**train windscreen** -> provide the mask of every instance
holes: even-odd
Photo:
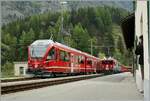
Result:
[[[44,55],[48,46],[31,46],[30,48],[30,52],[31,58],[42,58]]]
[[[48,47],[52,42],[48,40],[39,40],[37,41],[36,41],[30,45],[30,54],[31,58],[40,58],[44,57],[45,54]]]
[[[102,64],[113,64],[113,61],[102,61]]]

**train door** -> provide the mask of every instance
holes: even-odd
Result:
[[[96,73],[97,63],[97,61],[95,59],[93,62],[93,72]]]
[[[75,54],[71,54],[71,72],[76,73],[78,72],[78,56]]]
[[[79,56],[77,55],[75,55],[74,59],[75,59],[74,63],[75,62],[76,73],[79,73],[80,68],[79,67]]]
[[[56,60],[55,48],[53,47],[54,48],[50,49],[46,58],[46,67],[56,66],[55,65],[55,58]]]
[[[85,75],[87,72],[87,57],[85,55],[85,62],[84,60],[85,64]]]
[[[71,67],[71,73],[75,72],[74,71],[74,56],[71,52],[70,57],[71,61],[70,59],[71,63],[71,65],[70,63]]]
[[[78,58],[79,67],[79,71],[80,73],[84,73],[85,71],[85,60],[84,56],[81,56],[81,54]]]
[[[59,58],[59,64],[61,68],[61,71],[64,72],[69,73],[70,71],[70,53],[62,50],[59,51],[60,57],[59,56],[60,60]]]
[[[88,73],[92,72],[92,60],[89,58],[87,58],[87,61],[86,70]]]

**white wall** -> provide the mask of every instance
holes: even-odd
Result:
[[[14,62],[14,72],[15,76],[26,76],[27,64],[27,62]],[[24,67],[23,70],[23,74],[20,74],[20,67]]]
[[[144,48],[144,101],[150,101],[150,96],[149,98],[150,90],[150,66],[149,60],[148,41],[148,25],[147,10],[147,1],[145,0],[137,0],[137,3],[135,15],[135,32],[138,37],[142,34],[143,34]],[[141,25],[140,23],[142,17],[143,23],[142,27],[141,29]]]

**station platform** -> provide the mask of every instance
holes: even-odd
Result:
[[[125,73],[123,73],[110,75],[99,77],[92,79],[85,80],[74,82],[63,84],[46,87],[37,89],[19,92],[10,94],[2,95],[1,97],[1,101],[42,101],[75,101],[73,100],[83,101],[87,100],[92,101],[108,101],[112,100],[116,101],[143,101],[144,96],[139,92],[138,92],[135,81],[131,73],[127,72]]]

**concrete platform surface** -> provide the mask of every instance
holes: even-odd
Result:
[[[140,94],[137,89],[136,86],[134,78],[133,79],[132,74],[127,72],[128,73],[123,73],[105,76],[92,79],[79,81],[75,82],[58,85],[46,87],[43,88],[26,91],[9,94],[3,95],[1,97],[1,101],[75,101],[88,101],[86,100],[93,101],[100,101],[98,100],[107,101],[105,100],[109,101],[113,100],[114,101],[118,100],[119,101],[134,101],[132,100],[141,101],[143,100],[143,95]]]

